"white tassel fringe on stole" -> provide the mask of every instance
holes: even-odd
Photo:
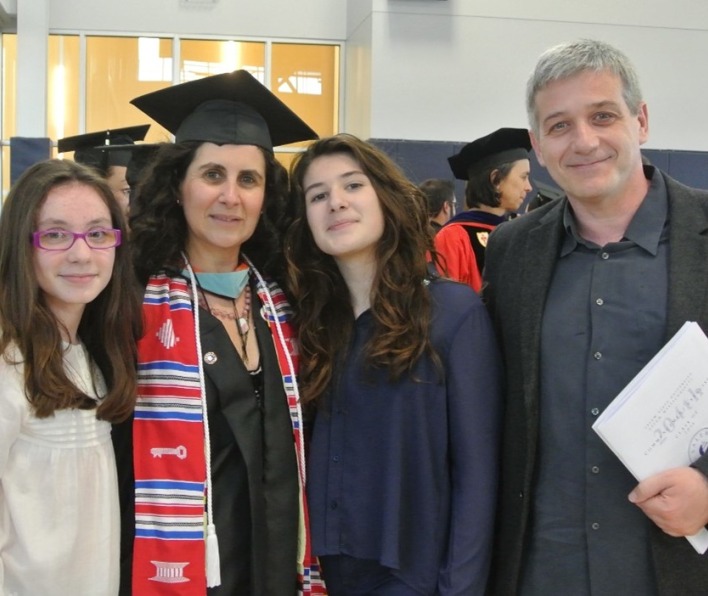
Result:
[[[207,507],[206,542],[205,546],[206,554],[206,582],[208,588],[221,586],[219,548],[213,516],[211,468],[211,448],[209,436],[209,424],[207,408],[201,345],[199,334],[199,314],[196,277],[184,252],[182,255],[189,273],[191,286],[195,328],[195,335],[199,372],[203,420],[206,467]]]

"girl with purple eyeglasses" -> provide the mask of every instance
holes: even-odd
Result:
[[[5,202],[0,219],[0,461],[0,593],[56,595],[76,594],[111,595],[118,593],[120,525],[116,465],[111,440],[111,423],[126,419],[133,410],[136,389],[135,342],[140,330],[140,305],[124,237],[125,220],[108,186],[86,167],[69,161],[49,160],[33,165],[17,180]]]

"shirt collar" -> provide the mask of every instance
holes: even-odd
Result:
[[[631,241],[646,251],[653,255],[657,254],[661,236],[667,220],[668,212],[668,198],[663,176],[652,166],[644,166],[645,176],[650,183],[648,191],[626,230],[623,240]],[[565,256],[574,250],[580,244],[594,249],[598,247],[580,237],[570,203],[566,202],[563,215],[563,224],[566,232],[561,249],[560,257]]]
[[[496,226],[510,219],[510,215],[506,214],[501,216],[488,212],[475,209],[464,211],[454,216],[448,223],[483,223]]]

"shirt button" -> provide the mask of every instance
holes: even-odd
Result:
[[[598,474],[600,470],[598,466],[592,466],[591,470],[593,474]]]
[[[592,408],[591,410],[591,414],[594,416],[598,416],[600,412],[599,408]]]
[[[593,358],[597,360],[599,360],[603,357],[602,356],[601,352],[596,352],[593,354]]]
[[[601,254],[601,258],[604,260],[610,259],[609,258],[610,254],[606,252],[602,252]]]
[[[335,455],[332,457],[332,461],[336,463],[340,461],[340,457],[339,455]]]
[[[338,503],[336,500],[332,500],[330,503],[330,509],[335,510],[338,508]]]
[[[604,304],[604,300],[601,298],[597,298],[596,301],[596,303],[598,306],[602,306]]]
[[[600,526],[599,523],[595,522],[594,521],[591,525],[591,528],[594,530],[598,530]]]

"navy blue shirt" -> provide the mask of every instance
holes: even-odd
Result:
[[[668,284],[668,199],[662,176],[655,172],[648,192],[621,240],[600,247],[579,237],[571,211],[568,206],[564,218],[566,233],[545,306],[542,328],[540,426],[539,458],[528,559],[520,593],[524,596],[545,596],[549,594],[598,595],[640,594],[646,596],[656,593],[648,533],[651,521],[626,498],[637,482],[591,428],[598,415],[662,346],[666,327]]]
[[[433,305],[432,342],[442,363],[441,372],[427,355],[418,362],[412,375],[391,383],[386,370],[368,368],[363,361],[363,348],[372,333],[373,320],[369,310],[357,318],[347,360],[315,421],[308,468],[308,489],[314,555],[344,555],[375,560],[392,569],[400,579],[423,594],[483,594],[488,572],[497,481],[500,399],[500,369],[498,352],[488,314],[477,295],[467,286],[443,279],[430,283]]]

